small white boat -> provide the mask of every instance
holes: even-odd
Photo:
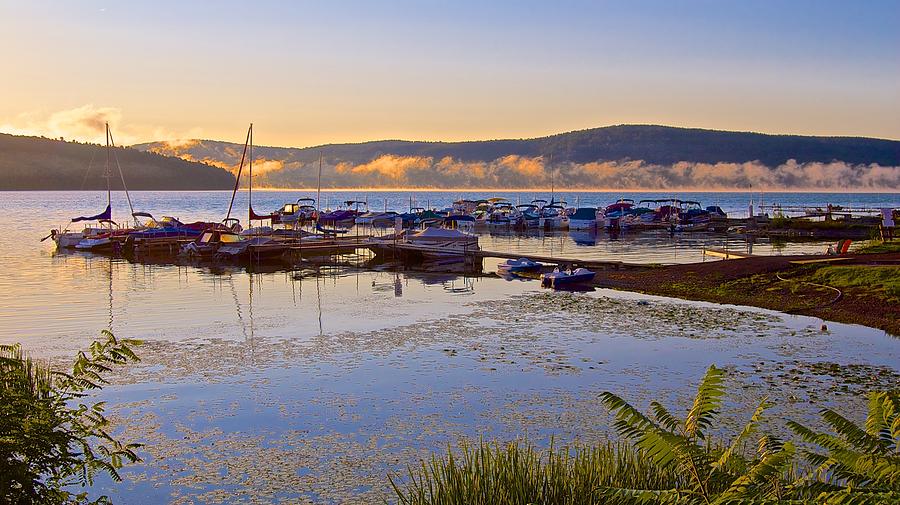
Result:
[[[510,259],[498,265],[498,273],[503,274],[507,273],[530,272],[535,272],[540,270],[542,265],[541,264],[526,258],[521,258],[517,259]]]
[[[86,238],[75,245],[75,250],[86,251],[96,251],[110,249],[113,247],[113,240],[108,234],[103,236],[98,236]]]

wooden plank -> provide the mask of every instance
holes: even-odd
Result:
[[[839,257],[827,257],[811,259],[803,260],[798,260],[790,261],[791,264],[807,264],[827,262],[835,262],[844,261],[852,258],[847,256],[843,257],[837,256]]]
[[[703,248],[703,254],[705,255],[724,258],[725,259],[737,259],[754,257],[754,255],[746,253],[742,253],[734,251],[730,251],[722,249],[708,248]]]

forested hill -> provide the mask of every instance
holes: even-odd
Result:
[[[887,166],[900,166],[900,141],[857,137],[821,137],[751,133],[641,125],[621,125],[584,130],[531,139],[458,142],[430,142],[389,140],[350,144],[336,144],[306,148],[260,147],[253,149],[258,156],[287,163],[294,162],[307,163],[317,160],[321,151],[328,162],[365,163],[383,155],[431,157],[437,159],[449,157],[465,162],[493,160],[508,155],[552,157],[555,162],[587,163],[599,161],[638,160],[653,164],[668,165],[679,162],[712,163],[726,162],[739,163],[754,161],[773,167],[792,159],[800,163],[842,161],[849,164],[877,164]],[[165,143],[137,144],[134,148],[190,157],[232,165],[242,146],[226,142],[205,140],[182,144],[173,149]]]
[[[0,133],[0,190],[53,190],[106,189],[107,183],[105,176],[106,152],[103,146],[36,137],[18,136]],[[115,162],[117,156],[129,190],[177,190],[230,189],[234,184],[234,177],[228,171],[209,165],[131,148],[116,148],[111,151],[110,157],[113,176],[110,180],[113,189],[121,189],[122,185]]]

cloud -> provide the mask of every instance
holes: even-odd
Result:
[[[109,123],[116,145],[129,145],[143,141],[202,137],[202,130],[198,128],[177,132],[158,127],[131,123],[123,120],[124,114],[121,108],[87,104],[74,108],[50,112],[40,111],[33,111],[22,113],[10,119],[0,119],[0,132],[22,135],[41,136],[86,142],[105,143],[105,123]]]
[[[117,126],[122,116],[121,109],[110,107],[95,107],[92,103],[77,108],[55,112],[50,115],[47,121],[47,125],[51,130],[59,132],[68,132],[69,136],[78,137],[105,136],[105,126],[107,122]]]

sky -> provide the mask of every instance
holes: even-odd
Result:
[[[0,1],[0,43],[4,62],[0,88],[0,132],[89,140],[103,139],[102,122],[110,120],[117,143],[202,138],[242,142],[247,123],[254,122],[254,141],[261,145],[304,146],[383,139],[464,140],[531,137],[614,124],[653,124],[776,133],[900,138],[900,1],[608,1],[508,2],[428,1],[202,2],[182,1]]]

